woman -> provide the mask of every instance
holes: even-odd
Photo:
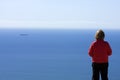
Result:
[[[101,79],[104,80],[108,80],[108,55],[109,57],[112,53],[111,47],[110,46],[108,42],[106,41],[104,41],[105,35],[103,31],[102,30],[98,30],[95,35],[96,40],[92,43],[90,47],[88,53],[90,54],[88,55],[92,57],[92,69],[93,73],[92,80],[99,80],[99,76],[101,75]]]

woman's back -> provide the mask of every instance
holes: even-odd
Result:
[[[102,63],[108,62],[108,56],[111,55],[112,51],[108,43],[109,42],[107,42],[103,40],[98,40],[94,41],[91,47],[91,49],[89,49],[89,55],[91,55],[92,59],[93,62]]]

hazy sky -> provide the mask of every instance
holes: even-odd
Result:
[[[0,0],[0,28],[59,28],[67,28],[71,29],[82,28],[99,28],[116,29],[120,28],[120,0]]]

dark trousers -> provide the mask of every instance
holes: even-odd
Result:
[[[100,77],[99,77],[101,74],[101,79],[104,80],[108,80],[108,63],[92,63],[92,69],[93,73],[92,80],[99,80]]]

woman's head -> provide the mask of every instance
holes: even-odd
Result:
[[[104,31],[100,29],[99,31],[98,29],[95,35],[96,40],[103,39],[104,39],[105,35]]]

